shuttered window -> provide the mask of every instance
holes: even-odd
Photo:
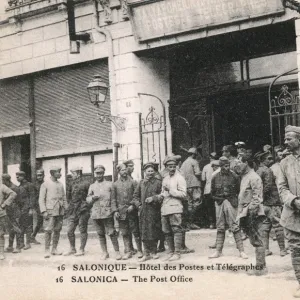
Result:
[[[36,137],[37,152],[38,156],[50,156],[50,153],[68,154],[67,152],[71,149],[73,153],[80,152],[80,149],[85,148],[94,147],[93,151],[97,151],[97,146],[102,147],[106,145],[111,148],[112,139],[111,136],[111,124],[107,123],[103,124],[98,121],[96,108],[90,103],[87,90],[87,86],[95,74],[100,74],[108,86],[108,67],[106,59],[101,61],[94,61],[88,64],[53,71],[36,77],[34,81],[34,90],[36,117],[36,125],[38,129]],[[101,113],[110,113],[110,103],[109,101],[101,107]],[[63,153],[65,149],[67,153]]]
[[[1,106],[0,111],[0,136],[4,134],[8,136],[13,135],[20,131],[20,135],[22,130],[29,130],[28,95],[29,89],[28,80],[18,78],[16,79],[2,80],[0,83],[0,102]]]

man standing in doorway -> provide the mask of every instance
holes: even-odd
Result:
[[[292,153],[286,157],[280,162],[281,172],[279,172],[278,181],[278,186],[280,195],[284,203],[280,224],[284,227],[285,235],[288,240],[291,252],[292,263],[297,281],[298,281],[299,285],[294,294],[294,298],[300,298],[300,128],[295,126],[287,126],[285,129],[285,143],[287,150]]]
[[[36,195],[35,208],[33,214],[33,232],[31,236],[31,243],[34,244],[41,244],[40,242],[36,240],[36,236],[42,227],[43,223],[43,217],[40,211],[39,204],[39,195],[41,186],[44,182],[44,170],[42,169],[40,169],[36,171],[36,184],[35,182]]]
[[[187,195],[187,187],[186,182],[184,178],[177,170],[177,162],[176,158],[172,157],[168,157],[165,161],[165,165],[169,172],[169,174],[163,179],[162,186],[162,191],[163,201],[161,209],[162,221],[162,229],[165,235],[165,239],[167,243],[170,252],[167,260],[171,261],[175,261],[180,259],[180,255],[182,248],[183,235],[182,220],[183,207],[182,203],[185,199]]]
[[[44,229],[45,233],[45,258],[50,258],[50,247],[52,232],[53,234],[52,246],[51,255],[61,255],[62,253],[57,250],[59,240],[63,222],[63,217],[68,206],[63,185],[58,179],[61,178],[61,167],[51,167],[50,172],[51,178],[47,181],[42,184],[40,189],[39,202],[40,210],[43,216]]]
[[[225,232],[228,227],[233,233],[236,243],[237,248],[240,252],[240,256],[244,259],[247,259],[248,257],[245,253],[242,239],[242,235],[239,227],[236,222],[238,202],[238,196],[240,188],[240,182],[238,176],[234,172],[230,170],[230,164],[229,159],[223,156],[219,160],[220,166],[220,170],[216,171],[213,175],[211,185],[211,191],[213,200],[215,200],[216,204],[217,231],[216,248],[216,252],[208,258],[217,258],[221,256],[224,243],[225,239]]]
[[[70,245],[70,250],[63,255],[67,256],[75,254],[75,256],[83,256],[85,253],[85,247],[87,242],[88,234],[88,221],[90,217],[90,209],[86,199],[90,185],[88,181],[83,178],[82,169],[81,167],[75,167],[70,170],[72,175],[72,179],[67,189],[67,193],[68,209],[66,213],[68,225],[67,230],[68,237]],[[76,251],[75,242],[76,241],[75,234],[75,230],[79,224],[80,238],[80,248],[78,252]]]
[[[269,151],[262,153],[258,156],[259,162],[259,166],[256,172],[261,177],[263,184],[263,202],[265,214],[267,218],[264,223],[265,229],[262,234],[264,234],[263,239],[265,246],[266,252],[266,256],[273,254],[269,249],[269,235],[272,227],[272,225],[275,231],[276,237],[280,250],[280,255],[283,256],[287,255],[287,252],[285,248],[285,244],[283,228],[280,224],[281,211],[282,207],[279,195],[278,190],[273,173],[270,167],[273,163],[273,156]]]
[[[32,248],[30,244],[31,242],[31,236],[33,229],[33,213],[35,206],[36,197],[34,185],[25,179],[26,175],[24,171],[20,171],[16,173],[17,180],[20,184],[19,187],[21,206],[20,226],[21,228],[21,247],[25,250]],[[26,235],[26,242],[24,246],[24,235]]]
[[[194,223],[197,221],[197,215],[199,215],[199,208],[201,204],[201,173],[198,161],[196,160],[197,154],[197,148],[190,148],[188,151],[189,156],[183,163],[180,169],[181,174],[185,179],[187,185],[188,207],[188,215],[189,213],[188,220],[189,220],[188,227],[191,229],[199,229],[201,228]]]
[[[21,230],[19,221],[21,214],[21,206],[19,194],[19,188],[11,182],[11,176],[8,174],[3,174],[2,177],[2,183],[16,193],[16,196],[10,206],[7,206],[6,211],[7,216],[9,220],[9,244],[7,248],[6,247],[6,252],[19,253],[21,252]],[[13,246],[14,240],[16,237],[16,247],[14,250]]]

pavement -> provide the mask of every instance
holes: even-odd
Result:
[[[187,232],[186,244],[190,248],[195,249],[195,253],[183,255],[178,263],[167,263],[162,259],[166,256],[165,252],[160,254],[160,259],[148,261],[141,265],[135,257],[127,261],[115,261],[110,240],[108,244],[111,257],[104,261],[100,261],[100,245],[95,231],[91,229],[85,255],[81,257],[67,256],[53,256],[48,259],[44,259],[44,245],[33,245],[31,249],[15,254],[7,253],[5,260],[0,262],[0,295],[4,295],[7,300],[29,300],[41,299],[45,300],[118,299],[138,299],[144,296],[151,297],[151,299],[165,299],[169,297],[196,299],[258,299],[280,299],[289,300],[297,284],[292,268],[290,255],[280,257],[277,243],[270,240],[270,248],[274,255],[267,257],[268,275],[257,277],[248,276],[246,270],[236,270],[236,268],[245,268],[255,264],[254,248],[250,245],[247,239],[244,244],[245,252],[249,255],[249,259],[245,260],[239,257],[233,237],[227,236],[225,243],[222,257],[215,259],[208,259],[209,254],[214,251],[207,247],[214,242],[216,231],[203,229]],[[59,246],[60,250],[67,251],[69,246],[66,233],[63,229]],[[118,282],[90,282],[96,280],[116,281]],[[43,235],[39,234],[37,238],[43,243]],[[120,249],[123,254],[123,244],[120,238]],[[107,270],[98,270],[106,266],[113,269]],[[80,266],[82,271],[76,271]],[[119,270],[122,266],[125,270]]]

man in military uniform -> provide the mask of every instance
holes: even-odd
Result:
[[[219,160],[220,165],[220,169],[213,174],[211,184],[211,192],[213,200],[216,202],[217,234],[216,245],[216,252],[208,258],[217,258],[221,256],[224,243],[225,239],[225,232],[228,227],[233,233],[236,243],[237,248],[240,252],[240,256],[244,259],[247,259],[248,257],[245,253],[242,239],[242,235],[239,227],[236,222],[238,202],[238,196],[240,188],[240,184],[238,176],[234,172],[230,170],[230,163],[227,157],[222,156]]]
[[[201,204],[201,173],[198,161],[196,160],[197,154],[197,148],[189,148],[188,152],[190,156],[184,161],[180,169],[181,173],[185,179],[187,184],[188,208],[188,229],[199,229],[201,228],[194,223],[197,221],[197,214],[199,214],[199,208]]]
[[[21,247],[25,250],[32,248],[30,244],[31,242],[31,236],[33,229],[33,211],[35,207],[36,196],[35,191],[34,185],[25,179],[26,175],[24,171],[20,171],[16,173],[17,180],[20,184],[19,187],[21,206],[21,215],[19,220],[21,229]],[[24,234],[26,237],[26,242],[24,246]]]
[[[237,151],[233,145],[227,145],[222,148],[222,156],[224,156],[228,158],[230,163],[230,169],[236,173],[235,168],[238,162],[237,155]]]
[[[111,197],[112,189],[112,183],[104,179],[105,167],[101,165],[96,166],[94,171],[96,180],[93,184],[90,185],[88,193],[87,202],[92,205],[91,214],[91,218],[93,219],[96,230],[99,237],[102,254],[101,259],[106,260],[109,256],[107,249],[107,243],[105,235],[106,233],[110,238],[116,253],[116,259],[121,260],[122,258],[119,251],[119,245],[116,231],[114,227],[114,216],[117,212],[117,208],[115,200]]]
[[[281,211],[282,207],[281,201],[279,195],[277,186],[275,181],[275,177],[270,167],[273,163],[273,158],[272,154],[268,151],[262,153],[258,156],[259,166],[256,172],[261,177],[263,184],[263,202],[265,214],[267,218],[264,223],[265,229],[263,232],[263,239],[265,246],[266,252],[266,256],[273,254],[269,249],[269,235],[272,227],[272,225],[275,231],[276,237],[280,250],[280,255],[283,256],[287,255],[287,252],[285,248],[285,241],[283,228],[280,224]]]
[[[129,177],[127,173],[127,168],[125,164],[120,164],[117,168],[120,176],[118,180],[112,184],[112,202],[116,202],[117,207],[117,211],[115,214],[119,222],[120,231],[123,237],[125,252],[123,259],[126,260],[132,257],[132,254],[130,250],[130,243],[129,241],[131,233],[134,236],[137,247],[137,255],[139,259],[143,256],[142,251],[142,244],[140,236],[139,225],[138,212],[136,208],[133,203],[133,194],[137,185],[136,181]]]
[[[291,252],[292,263],[297,281],[298,281],[299,285],[294,294],[294,298],[300,298],[300,217],[300,182],[299,178],[300,170],[300,127],[292,126],[287,126],[285,129],[285,144],[287,149],[291,154],[286,156],[280,163],[281,171],[278,175],[278,186],[280,195],[284,203],[283,210],[281,216],[280,224],[284,227],[285,235],[288,240]]]
[[[43,216],[44,229],[45,233],[45,258],[50,258],[50,247],[52,232],[53,234],[52,246],[51,255],[61,255],[62,253],[57,250],[59,240],[63,222],[63,217],[68,206],[63,185],[58,179],[61,177],[61,168],[55,166],[50,168],[50,172],[51,178],[47,181],[42,184],[40,189],[39,202],[40,210]]]
[[[35,208],[33,214],[33,232],[31,236],[31,243],[34,244],[41,244],[40,242],[36,240],[36,236],[42,227],[43,223],[43,217],[40,211],[39,204],[39,198],[40,188],[41,186],[44,182],[44,170],[42,169],[40,169],[36,171],[36,181],[35,185],[36,195]]]
[[[21,240],[20,238],[21,230],[20,226],[19,221],[21,214],[21,206],[19,194],[19,188],[11,182],[11,176],[8,174],[3,174],[2,177],[2,183],[16,193],[16,196],[10,206],[7,206],[6,211],[9,222],[9,244],[7,248],[6,247],[6,252],[19,253],[21,252]],[[14,240],[16,237],[16,247],[14,250],[13,246]]]
[[[5,259],[4,254],[5,236],[4,238],[5,231],[8,225],[7,222],[7,214],[6,210],[13,202],[16,197],[16,193],[5,185],[4,184],[0,184],[0,260],[1,260]]]
[[[68,221],[68,227],[67,231],[70,244],[70,250],[63,255],[70,255],[75,254],[75,256],[82,256],[86,252],[84,252],[87,241],[88,235],[88,221],[90,217],[90,208],[86,201],[87,196],[89,187],[90,186],[89,182],[82,177],[82,168],[78,167],[75,167],[70,170],[72,175],[72,180],[68,186],[67,191],[67,199],[69,206],[66,214]],[[80,238],[81,243],[79,251],[77,253],[75,246],[75,230],[79,224]]]

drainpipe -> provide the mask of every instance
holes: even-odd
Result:
[[[111,107],[111,115],[117,115],[116,102],[116,80],[114,60],[114,56],[113,41],[111,33],[107,28],[101,28],[99,25],[99,18],[97,8],[97,1],[95,0],[94,3],[94,24],[93,29],[97,32],[105,36],[108,50],[108,58],[109,80],[110,93]],[[116,128],[112,125],[112,136],[113,146],[117,141],[117,133]],[[113,157],[118,160],[118,153],[115,153],[118,151],[118,147],[113,147]],[[113,173],[114,171],[113,179],[117,178],[117,171],[115,167],[118,163],[118,161],[114,161],[114,168]]]

